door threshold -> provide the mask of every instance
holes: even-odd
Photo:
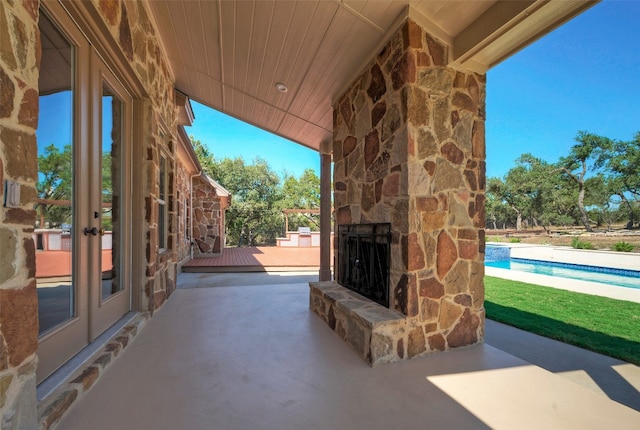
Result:
[[[84,367],[94,355],[94,354],[100,350],[124,327],[142,314],[137,312],[129,312],[120,319],[88,345],[81,350],[53,373],[37,385],[37,401],[40,402],[51,394],[80,369]]]

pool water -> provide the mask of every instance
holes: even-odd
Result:
[[[532,273],[595,282],[631,288],[640,289],[640,272],[636,271],[577,265],[573,264],[558,263],[535,260],[519,259],[514,258],[509,260],[488,261],[484,262],[486,266]]]

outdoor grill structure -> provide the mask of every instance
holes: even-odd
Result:
[[[338,283],[351,290],[388,308],[389,304],[389,275],[390,259],[391,225],[387,223],[379,223],[377,224],[350,224],[338,226],[339,243],[338,260]]]

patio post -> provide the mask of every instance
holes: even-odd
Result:
[[[331,169],[332,156],[327,149],[331,146],[332,141],[322,143],[320,157],[321,164],[320,173],[320,262],[319,281],[329,281],[332,279],[330,254],[331,250]]]

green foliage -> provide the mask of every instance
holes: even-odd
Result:
[[[606,163],[608,153],[612,146],[612,141],[604,137],[583,131],[579,131],[575,139],[577,142],[571,149],[569,155],[561,158],[558,164],[562,172],[579,187],[576,195],[578,208],[580,213],[580,221],[587,231],[593,231],[590,222],[585,206],[585,195],[589,186],[587,175],[588,171],[596,171],[602,168]]]
[[[611,249],[614,251],[623,252],[631,252],[634,250],[634,246],[628,242],[622,241],[614,244]]]
[[[277,237],[281,235],[282,216],[277,204],[281,197],[280,188],[280,179],[271,169],[265,160],[258,158],[254,160],[252,164],[246,164],[242,158],[229,159],[225,158],[219,161],[214,161],[215,179],[232,194],[232,205],[228,208],[226,217],[227,227],[227,238],[232,245],[242,246],[275,245]]]
[[[265,159],[257,158],[248,165],[242,157],[217,159],[201,142],[191,137],[192,144],[204,171],[212,178],[216,180],[232,194],[231,204],[226,213],[227,244],[231,246],[244,246],[275,245],[276,238],[284,236],[285,219],[282,209],[317,209],[320,205],[320,179],[312,169],[305,170],[299,179],[289,174],[281,179],[271,168]],[[316,215],[306,214],[289,214],[289,230],[295,230],[299,227],[309,227],[317,231],[319,222]]]
[[[38,180],[36,187],[38,198],[47,201],[70,202],[72,198],[73,185],[72,168],[72,150],[71,145],[65,145],[61,152],[57,146],[50,143],[38,157]],[[40,218],[49,223],[50,227],[58,227],[64,223],[71,223],[72,212],[70,204],[56,204],[44,202],[37,205],[37,210]]]
[[[519,238],[510,238],[509,241],[509,243],[520,243],[521,241],[521,239]]]
[[[320,206],[320,179],[315,173],[313,169],[306,169],[301,176],[297,178],[291,175],[287,175],[282,186],[282,198],[278,205],[282,209],[318,209]],[[300,227],[311,227],[312,230],[319,230],[319,215],[315,214],[295,213],[288,214],[288,225],[289,231],[295,231]]]
[[[614,141],[608,138],[581,130],[576,136],[575,141],[568,154],[551,164],[530,154],[523,154],[516,160],[514,165],[503,178],[487,178],[485,208],[488,228],[513,228],[520,229],[527,225],[543,227],[581,225],[589,232],[593,224],[610,229],[627,218],[627,228],[633,228],[640,217],[640,133],[636,134],[633,140],[628,142]]]
[[[577,237],[573,237],[571,242],[571,246],[576,249],[592,250],[595,249],[594,245],[588,242],[584,241]]]
[[[200,163],[203,170],[209,177],[214,178],[216,177],[215,167],[216,165],[214,157],[212,152],[198,140],[195,140],[193,136],[190,136],[190,140],[195,153]]]
[[[627,191],[636,196],[640,195],[640,175],[637,174],[640,170],[640,131],[635,135],[633,140],[627,142],[619,141],[614,142],[611,153],[609,155],[607,163],[609,170],[613,176],[620,180],[620,185]]]
[[[485,277],[485,306],[487,318],[517,327],[524,330],[624,360],[636,364],[640,364],[640,304],[534,285],[491,277]]]

